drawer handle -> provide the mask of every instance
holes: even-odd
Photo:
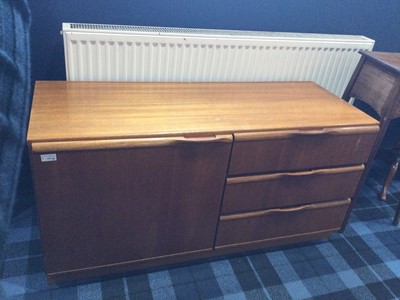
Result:
[[[260,175],[256,175],[237,177],[228,178],[227,181],[228,185],[235,184],[242,184],[275,180],[287,178],[292,178],[309,176],[320,175],[333,175],[342,173],[342,174],[350,172],[362,172],[364,169],[364,165],[360,165],[356,166],[336,168],[326,169],[321,169],[299,172],[291,172],[272,174]]]
[[[304,176],[319,175],[332,173],[325,169],[323,170],[316,170],[308,171],[288,173],[282,173],[280,177],[300,177]]]
[[[261,211],[230,215],[224,215],[220,217],[220,221],[229,221],[247,218],[261,217],[277,213],[286,213],[295,212],[312,209],[318,209],[331,207],[345,205],[349,205],[352,200],[348,199],[347,200],[335,201],[323,203],[317,203],[300,206],[299,207],[281,208],[270,209]]]
[[[178,143],[198,143],[217,142],[230,142],[232,141],[232,137],[231,136],[221,135],[213,135],[211,136],[201,136],[197,137],[195,136],[193,137],[189,136],[179,137],[175,139],[175,142]]]
[[[358,134],[371,133],[371,128],[363,128],[359,129],[355,128],[345,128],[347,129],[339,128],[322,128],[324,129],[316,130],[298,130],[292,133],[293,138],[294,137],[299,136],[297,137],[306,136],[314,136],[333,135],[339,135],[354,134]]]
[[[319,170],[314,170],[299,172],[291,172],[283,173],[282,172],[281,177],[298,177],[316,175],[320,175],[331,174],[338,173],[333,170],[327,169],[323,169]],[[355,168],[350,168],[353,169],[357,169]]]
[[[279,177],[300,177],[304,176],[323,175],[337,174],[339,173],[363,171],[364,169],[364,164],[359,166],[346,167],[331,169],[324,169],[314,170],[299,172],[293,172],[283,173],[276,176],[282,175]]]
[[[299,137],[304,136],[316,136],[333,134],[337,133],[341,133],[341,132],[337,130],[327,129],[323,129],[321,130],[312,130],[302,131],[298,131],[294,133],[293,134],[294,137],[299,136]]]
[[[310,130],[290,130],[262,132],[244,133],[235,133],[235,142],[260,141],[272,139],[284,139],[305,136],[331,135],[341,135],[364,134],[374,134],[379,132],[379,126],[363,126],[359,127],[333,127],[320,129]]]

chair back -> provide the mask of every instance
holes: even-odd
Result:
[[[360,51],[361,59],[344,93],[342,98],[348,101],[352,98],[360,100],[366,103],[380,116],[381,128],[386,130],[387,124],[391,119],[400,116],[400,53],[390,53],[366,51]]]

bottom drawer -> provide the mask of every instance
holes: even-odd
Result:
[[[282,209],[275,209],[239,214],[221,216],[217,234],[216,247],[262,240],[320,231],[331,230],[340,230],[351,201],[347,200],[335,201],[331,202],[307,205]]]

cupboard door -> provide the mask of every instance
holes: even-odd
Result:
[[[32,144],[31,162],[34,175],[35,187],[45,257],[46,269],[48,274],[101,266],[195,251],[212,249],[232,141],[232,135],[224,135],[207,138],[165,138],[100,141],[90,141],[39,143]]]

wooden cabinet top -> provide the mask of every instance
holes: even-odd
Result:
[[[378,125],[377,121],[312,82],[273,82],[251,83],[152,83],[92,82],[38,81],[35,87],[28,136],[28,142],[143,137],[214,134],[294,129],[312,129],[324,127]]]

